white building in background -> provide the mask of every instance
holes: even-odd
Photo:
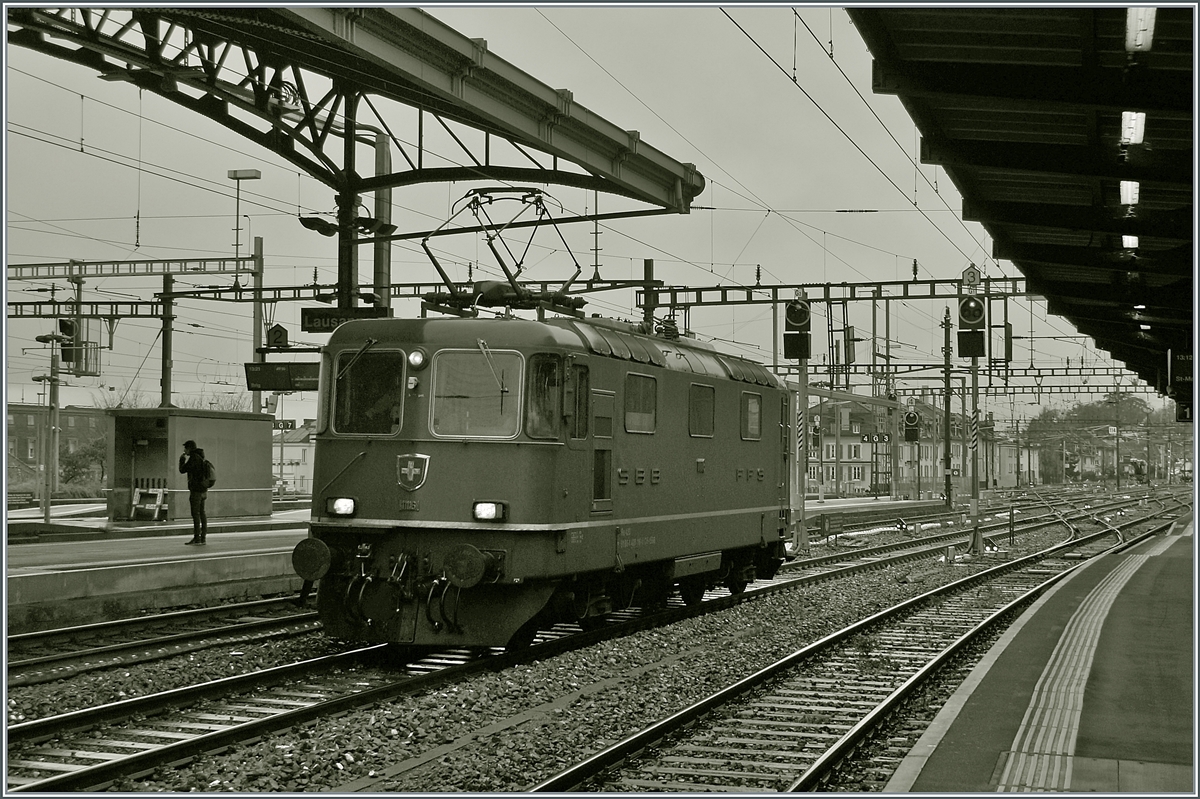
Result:
[[[307,419],[294,430],[275,431],[272,441],[272,459],[275,489],[300,494],[308,494],[312,492],[315,423],[315,419]]]

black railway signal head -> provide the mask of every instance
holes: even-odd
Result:
[[[810,332],[811,311],[809,303],[805,300],[793,300],[787,304],[785,312],[785,329],[789,331]]]
[[[904,440],[907,442],[915,442],[919,440],[920,426],[920,415],[915,411],[907,411],[904,415],[903,419],[904,423]]]
[[[784,357],[790,359],[805,360],[811,356],[810,328],[811,315],[809,303],[805,300],[798,299],[788,302],[785,310]]]
[[[983,329],[985,322],[986,311],[984,303],[977,295],[964,295],[959,300],[959,329]]]
[[[62,338],[61,345],[61,358],[64,363],[75,363],[79,356],[78,325],[74,319],[66,318],[58,318],[58,324],[59,332]]]

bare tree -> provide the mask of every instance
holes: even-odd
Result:
[[[228,411],[249,411],[250,397],[246,392],[208,392],[197,395],[189,395],[177,397],[174,404],[182,408]]]
[[[146,393],[139,389],[132,389],[127,381],[124,388],[111,388],[106,391],[98,390],[92,392],[95,407],[102,408],[135,408],[150,407],[154,404]]]

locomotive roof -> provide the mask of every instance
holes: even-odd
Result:
[[[716,378],[782,388],[782,381],[758,363],[716,351],[710,344],[684,338],[670,338],[643,332],[640,325],[600,318],[580,319],[561,317],[542,322],[517,318],[495,319],[442,317],[425,319],[370,319],[347,322],[334,331],[327,346],[331,349],[360,346],[365,338],[374,338],[384,345],[399,338],[407,342],[437,342],[454,346],[473,347],[481,337],[491,347],[545,347],[586,351],[603,356]]]

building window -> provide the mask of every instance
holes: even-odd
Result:
[[[67,440],[68,450],[69,453],[75,453],[78,449],[78,440],[74,438],[70,438]]]
[[[27,416],[27,426],[31,427],[35,426],[35,417],[32,413]]]
[[[95,417],[89,417],[88,421],[89,423],[89,427],[93,429],[96,427],[96,421],[97,421]]]
[[[741,436],[743,440],[760,440],[762,433],[762,398],[761,394],[743,392],[741,403]]]
[[[850,422],[850,432],[853,434],[861,434],[861,422]]]
[[[849,446],[850,452],[850,458],[855,459],[861,459],[861,444],[854,444]]]
[[[715,405],[715,387],[706,385],[691,384],[689,388],[689,434],[694,437],[712,437],[714,433]]]
[[[10,438],[8,442],[8,452],[9,456],[16,457],[16,441],[14,438]]]
[[[27,450],[27,459],[31,460],[35,459],[36,455],[36,446],[37,440],[32,438],[27,440],[28,447]]]
[[[67,426],[70,428],[74,428],[76,424],[76,417],[70,415],[67,419]]]
[[[15,424],[14,414],[8,414],[7,417],[7,422],[10,426]]]
[[[648,376],[636,374],[627,374],[625,384],[625,431],[635,433],[654,433],[656,426],[656,380]]]
[[[863,478],[863,468],[860,466],[851,466],[851,479],[854,481],[861,481]]]
[[[820,471],[819,466],[808,466],[808,476],[810,480],[815,481],[819,480],[820,475]]]

